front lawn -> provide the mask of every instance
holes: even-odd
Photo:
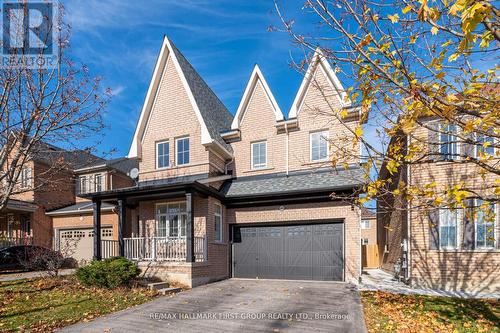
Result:
[[[361,293],[364,308],[365,320],[369,332],[500,332],[500,300],[463,299],[459,298],[429,296],[403,295],[381,292],[366,292]]]
[[[66,277],[35,279],[0,282],[0,332],[18,331],[49,332],[56,328],[69,325],[81,321],[86,321],[101,315],[120,310],[149,301],[153,298],[156,294],[143,288],[118,288],[113,290],[109,289],[86,287],[81,285],[73,276]]]

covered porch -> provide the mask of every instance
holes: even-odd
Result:
[[[92,194],[93,218],[94,240],[93,247],[94,259],[98,260],[114,255],[122,256],[138,262],[161,263],[199,263],[208,261],[208,245],[205,219],[207,214],[205,202],[209,196],[219,196],[218,192],[202,184],[195,182],[186,183],[139,185],[134,187]],[[101,206],[103,202],[115,204],[118,217],[118,229],[116,246],[109,246],[109,241],[101,240]],[[116,253],[110,253],[110,248],[115,249]]]
[[[31,224],[33,214],[38,207],[34,204],[29,202],[18,200],[9,200],[5,208],[0,213],[0,249],[12,246],[21,245],[31,245],[33,242],[33,234]]]

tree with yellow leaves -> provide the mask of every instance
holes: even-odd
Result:
[[[313,17],[318,24],[311,34],[297,23],[301,19],[288,17],[277,1],[275,5],[284,29],[301,48],[312,51],[319,47],[326,58],[336,67],[335,71],[353,84],[347,90],[347,97],[362,108],[359,126],[354,131],[355,141],[363,145],[363,152],[344,150],[332,159],[335,168],[340,160],[355,156],[364,161],[367,185],[360,191],[365,194],[351,199],[361,204],[388,194],[401,195],[423,207],[429,204],[434,207],[465,207],[470,197],[493,203],[498,202],[500,194],[500,120],[498,72],[499,68],[494,62],[498,60],[500,37],[499,10],[493,2],[465,0],[451,1],[403,0],[394,2],[359,0],[307,0],[302,8],[303,15]],[[425,168],[435,162],[441,162],[442,168],[461,175],[461,179],[455,179],[452,174],[440,178],[435,174],[424,178]],[[395,181],[395,177],[402,172],[422,175],[416,182]],[[332,108],[329,112],[342,123],[343,111]],[[300,71],[307,60],[296,66]],[[367,135],[370,125],[373,130]]]

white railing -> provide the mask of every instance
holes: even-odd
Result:
[[[102,258],[104,259],[117,256],[119,255],[119,242],[116,240],[101,240],[101,248]]]
[[[134,237],[132,238],[124,238],[124,247],[125,257],[132,260],[157,261],[171,261],[184,262],[186,259],[186,238],[170,237]],[[207,243],[205,237],[194,237],[194,246],[195,258],[197,262],[206,260],[206,252]]]
[[[32,237],[28,236],[24,237],[8,237],[0,236],[0,249],[6,248],[11,246],[26,245],[31,245],[32,243]]]

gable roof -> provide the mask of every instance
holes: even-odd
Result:
[[[337,91],[341,107],[351,107],[351,101],[344,101],[347,95],[341,83],[328,61],[319,47],[315,51],[308,68],[293,102],[288,115],[288,119],[297,117],[302,105],[306,94],[317,69],[322,69],[326,76],[326,78],[330,85]]]
[[[154,102],[166,64],[168,59],[171,58],[185,89],[201,127],[201,143],[205,145],[215,144],[230,155],[233,149],[220,136],[218,133],[229,128],[232,120],[232,116],[223,104],[187,60],[169,39],[164,35],[162,47],[159,54],[145,100],[134,135],[128,156],[130,158],[138,157],[140,154],[140,145]]]
[[[239,129],[240,124],[247,109],[250,100],[257,86],[257,82],[261,82],[263,88],[267,98],[271,105],[273,109],[276,121],[280,121],[284,120],[284,116],[271,91],[258,65],[255,64],[249,80],[246,87],[242,98],[239,105],[235,116],[233,119],[231,126],[231,130]]]

